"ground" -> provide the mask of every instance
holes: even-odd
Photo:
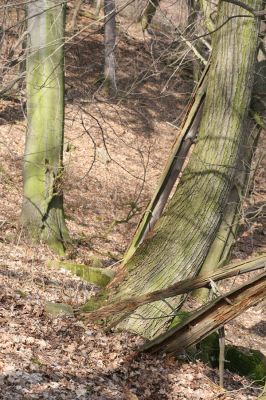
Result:
[[[25,94],[22,86],[19,96],[10,96],[0,101],[0,286],[0,399],[93,399],[152,399],[217,399],[230,400],[255,399],[261,390],[257,383],[225,371],[225,391],[218,386],[218,371],[185,356],[179,359],[141,354],[137,350],[142,339],[126,333],[105,333],[103,327],[85,324],[73,317],[52,318],[44,310],[47,301],[67,303],[75,307],[82,304],[98,289],[63,270],[48,267],[48,261],[56,257],[45,245],[32,245],[26,240],[20,221],[22,194],[22,162],[26,128],[25,112]],[[133,27],[126,32],[122,29],[123,21],[121,17],[117,54],[118,80],[119,91],[117,99],[109,100],[101,86],[103,54],[103,33],[91,28],[79,35],[68,35],[66,50],[66,113],[64,154],[65,174],[63,183],[66,218],[73,245],[66,256],[77,263],[89,263],[91,256],[96,256],[105,268],[120,261],[136,228],[137,222],[155,187],[176,135],[193,85],[190,68],[185,68],[181,72],[167,66],[166,49],[170,48],[167,38],[155,37],[152,33],[145,37]],[[265,140],[262,135],[255,160],[260,160],[256,169],[252,192],[245,204],[240,234],[232,259],[244,259],[266,250],[265,211],[266,190],[265,183]],[[226,328],[226,338],[230,343],[256,349],[266,354],[264,307],[259,304],[228,324]],[[80,29],[89,20],[79,19]],[[226,282],[227,290],[235,281]],[[237,284],[246,278],[240,277]],[[158,60],[159,52],[164,55]]]

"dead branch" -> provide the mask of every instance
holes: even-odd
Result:
[[[95,311],[88,313],[79,313],[86,321],[93,321],[113,315],[121,313],[125,313],[127,314],[136,310],[139,306],[167,298],[175,297],[177,295],[183,294],[202,287],[209,287],[211,282],[219,281],[228,278],[265,267],[266,265],[266,254],[261,255],[248,261],[236,264],[231,264],[226,267],[220,268],[213,275],[183,280],[165,289],[159,290],[139,296],[133,297],[118,301],[102,307]],[[76,314],[79,314],[78,309]]]
[[[225,324],[239,315],[250,307],[255,305],[265,298],[266,288],[266,270],[263,273],[250,280],[243,285],[219,297],[196,312],[182,324],[171,329],[167,332],[159,336],[141,347],[141,350],[148,351],[153,353],[159,351],[176,354],[181,352],[185,349],[201,341],[207,336],[221,327]]]

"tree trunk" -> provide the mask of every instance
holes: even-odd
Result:
[[[217,25],[221,28],[214,34],[213,51],[208,81],[208,85],[198,137],[191,157],[174,195],[162,217],[158,220],[150,234],[138,248],[133,256],[125,266],[120,275],[123,279],[112,298],[116,300],[142,293],[147,293],[170,285],[183,279],[195,276],[201,267],[215,238],[221,222],[235,174],[241,142],[243,141],[251,95],[257,47],[258,29],[258,21],[248,12],[232,4],[220,2]],[[182,304],[182,298],[176,297],[167,303],[160,301],[140,307],[126,319],[119,324],[119,328],[137,333],[150,339],[168,328],[172,313]],[[255,1],[256,10],[261,8],[261,1]],[[240,14],[249,16],[232,18],[232,16]],[[254,6],[254,1],[248,3]]]
[[[27,111],[28,125],[23,169],[24,187],[24,194],[22,215],[23,225],[34,240],[44,240],[58,253],[63,254],[68,235],[63,212],[63,198],[61,186],[61,180],[63,173],[62,155],[63,145],[64,101],[64,53],[63,49],[64,37],[64,22],[65,7],[60,0],[39,0],[28,3],[28,33],[27,78]]]
[[[115,58],[116,33],[115,6],[115,0],[104,0],[104,10],[105,20],[104,31],[105,53],[105,63],[104,72],[105,82],[104,84],[107,91],[111,96],[115,96],[117,90],[116,81]]]
[[[73,11],[72,18],[70,26],[70,31],[75,31],[77,27],[77,18],[81,7],[84,1],[85,0],[77,0],[77,2],[75,6],[74,7]]]
[[[228,198],[227,204],[224,211],[221,224],[206,258],[200,270],[199,277],[211,274],[218,268],[224,265],[228,262],[232,248],[236,240],[239,223],[243,211],[242,208],[243,200],[248,192],[251,163],[256,149],[256,144],[261,128],[255,125],[253,120],[250,119],[244,142],[241,147],[240,155],[231,191]],[[194,294],[200,301],[206,301],[209,294],[209,289],[198,289]]]
[[[149,0],[148,4],[147,4],[142,13],[140,20],[141,26],[143,30],[146,30],[149,26],[156,12],[158,6],[160,2],[160,0]]]

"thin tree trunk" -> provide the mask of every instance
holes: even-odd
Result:
[[[104,66],[105,87],[107,91],[111,96],[115,96],[117,91],[116,78],[116,67],[115,56],[116,34],[116,28],[115,11],[116,13],[115,4],[115,0],[104,0],[104,10],[105,20],[104,31],[105,53],[105,68]]]
[[[77,18],[81,7],[84,1],[85,0],[77,0],[77,2],[74,8],[71,22],[70,29],[71,31],[75,31],[77,26]]]
[[[158,6],[160,2],[160,0],[149,0],[141,15],[140,21],[142,29],[145,30],[148,28],[156,12]]]
[[[63,214],[63,198],[61,186],[61,182],[63,171],[62,157],[63,143],[64,107],[64,54],[63,50],[64,36],[64,21],[65,7],[60,0],[39,0],[28,3],[28,33],[27,78],[27,111],[28,125],[23,169],[24,187],[24,194],[22,216],[24,226],[34,239],[47,241],[49,245],[59,253],[63,254],[68,235]]]
[[[246,14],[248,18],[239,17],[231,18],[235,15],[239,15],[239,7],[221,1],[219,8],[217,25],[222,26],[215,34],[206,97],[204,102],[203,115],[195,148],[174,195],[162,217],[158,220],[150,234],[138,248],[134,255],[124,267],[124,279],[119,285],[113,299],[120,299],[142,293],[142,294],[168,286],[183,279],[195,276],[203,264],[221,223],[224,210],[232,185],[238,160],[239,150],[244,135],[251,96],[257,47],[258,29],[258,21],[247,12],[241,9],[241,15]],[[170,323],[172,312],[182,304],[182,298],[178,297],[166,303],[159,301],[139,308],[119,324],[119,329],[131,331],[150,338],[166,330]],[[256,9],[261,9],[262,1],[256,1]],[[253,7],[255,1],[250,2]]]

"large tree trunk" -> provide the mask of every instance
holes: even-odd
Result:
[[[248,126],[244,142],[241,147],[239,161],[237,165],[236,172],[231,190],[223,214],[222,220],[214,240],[206,258],[200,270],[199,277],[211,274],[218,268],[226,264],[230,258],[231,252],[236,240],[240,220],[243,212],[242,205],[248,191],[251,166],[261,128],[254,123],[254,120],[250,120]],[[208,289],[199,289],[193,294],[202,301],[206,301],[210,292]]]
[[[116,300],[136,294],[145,293],[168,286],[183,279],[195,276],[201,267],[215,238],[223,217],[225,207],[233,182],[238,161],[239,151],[244,138],[248,111],[250,102],[257,49],[258,23],[251,14],[232,4],[221,2],[218,13],[217,26],[224,25],[215,33],[209,78],[202,119],[196,144],[193,153],[174,194],[166,210],[144,242],[138,247],[134,255],[124,267],[120,277],[124,279],[118,284],[117,293],[112,297]],[[146,337],[151,338],[167,329],[174,310],[181,304],[183,298],[177,297],[167,303],[160,301],[141,307],[119,324],[119,328],[134,332]],[[250,6],[261,9],[262,1],[249,1]],[[233,18],[230,17],[240,14],[250,16]]]
[[[28,33],[27,78],[27,111],[28,125],[24,161],[23,177],[24,181],[24,197],[22,215],[23,224],[32,237],[37,240],[44,240],[59,253],[63,253],[68,234],[65,224],[63,212],[63,199],[61,187],[61,180],[63,172],[62,156],[63,142],[64,107],[64,55],[63,51],[64,31],[64,6],[60,0],[38,0],[28,4]]]

